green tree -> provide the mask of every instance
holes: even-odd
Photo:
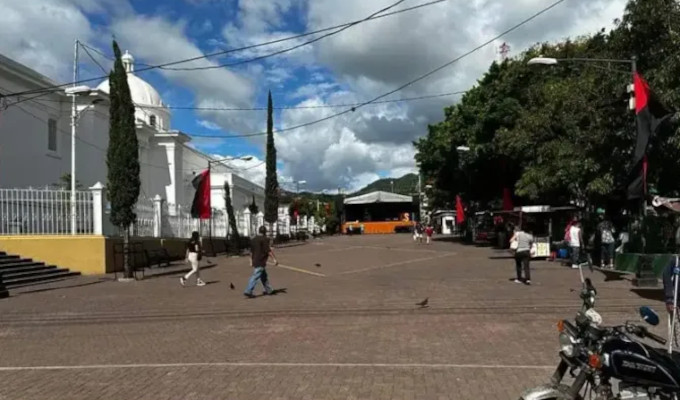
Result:
[[[106,159],[108,171],[108,195],[111,205],[110,219],[113,224],[119,227],[123,234],[124,269],[126,278],[132,278],[133,274],[128,248],[129,240],[129,227],[136,219],[135,208],[140,192],[140,167],[138,155],[138,141],[135,129],[135,108],[131,98],[126,71],[121,60],[121,52],[117,43],[113,40],[113,48],[115,59],[114,68],[109,77],[110,89],[110,117],[109,140]]]
[[[268,96],[267,123],[266,161],[266,167],[264,217],[265,221],[269,223],[269,232],[273,234],[271,225],[278,221],[278,198],[279,188],[277,174],[277,161],[276,150],[274,142],[273,125],[273,104],[270,90]]]
[[[228,216],[228,221],[231,234],[229,238],[232,243],[236,245],[236,249],[239,249],[240,236],[238,231],[231,195],[231,189],[228,182],[226,180],[224,184],[225,199],[225,203]]]
[[[466,92],[458,104],[446,108],[443,121],[428,127],[427,135],[415,142],[416,158],[426,181],[434,185],[432,204],[452,205],[455,194],[460,194],[470,202],[484,205],[498,203],[504,186],[512,187],[522,203],[543,203],[556,204],[574,201],[600,207],[614,201],[623,206],[635,135],[634,113],[629,110],[626,87],[630,82],[630,73],[623,64],[561,63],[552,67],[527,65],[528,60],[539,55],[561,58],[629,59],[636,55],[638,69],[664,103],[674,109],[680,107],[680,59],[671,54],[680,44],[674,23],[680,16],[680,4],[671,0],[630,0],[621,19],[610,32],[602,30],[591,35],[555,44],[538,44],[513,59],[493,64],[475,86]],[[661,132],[651,140],[648,156],[651,165],[647,181],[665,195],[680,195],[680,182],[674,177],[680,165],[680,139],[676,122],[670,130]],[[458,146],[469,146],[470,152],[458,152]]]

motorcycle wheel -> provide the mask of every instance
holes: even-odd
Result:
[[[581,395],[573,396],[567,394],[569,391],[570,387],[566,385],[559,385],[556,387],[552,387],[552,390],[547,391],[545,390],[549,388],[547,386],[537,387],[533,393],[533,388],[523,394],[518,400],[583,400],[583,397]]]

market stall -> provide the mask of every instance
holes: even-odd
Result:
[[[526,224],[531,226],[537,247],[537,251],[534,258],[547,258],[551,256],[551,250],[553,246],[553,242],[559,235],[559,240],[562,240],[561,233],[561,229],[554,230],[555,223],[570,218],[573,213],[580,209],[574,206],[555,207],[544,205],[533,205],[514,208],[519,212],[519,220],[522,227]],[[558,223],[557,226],[563,226]]]

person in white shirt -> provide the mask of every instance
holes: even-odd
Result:
[[[582,233],[581,225],[580,221],[576,220],[572,225],[569,230],[569,244],[571,251],[572,268],[577,269],[580,263],[581,251],[584,245]]]

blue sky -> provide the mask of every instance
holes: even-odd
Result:
[[[343,108],[323,108],[330,105],[360,102],[390,91],[464,53],[553,2],[549,0],[482,0],[471,2],[448,0],[435,5],[356,25],[336,35],[285,54],[237,66],[200,71],[157,70],[137,74],[157,88],[165,103],[175,106],[230,107],[265,107],[267,91],[271,89],[276,107],[308,106],[275,113],[275,127],[287,128],[325,117]],[[60,82],[70,82],[74,39],[78,39],[109,55],[114,34],[122,49],[132,52],[140,69],[140,63],[155,64],[193,57],[224,49],[251,45],[361,19],[391,4],[397,0],[104,0],[0,0],[0,52]],[[397,177],[415,170],[413,141],[427,132],[427,125],[443,119],[443,108],[457,102],[458,95],[416,101],[375,104],[315,125],[276,134],[280,176],[284,180],[305,180],[310,190],[355,189],[383,176]],[[585,34],[612,25],[612,20],[622,15],[625,0],[567,0],[550,12],[444,70],[387,98],[393,100],[469,89],[494,60],[499,60],[498,49],[504,40],[511,46],[511,57],[534,43]],[[254,160],[237,165],[246,178],[262,182],[264,138],[198,138],[265,131],[266,111],[223,112],[173,110],[172,127],[195,136],[191,144],[204,151],[216,155],[254,155]],[[203,67],[242,61],[300,43],[302,39],[193,62],[176,67]],[[102,72],[82,54],[82,78],[99,76]],[[393,10],[421,4],[428,0],[407,0]],[[95,54],[106,69],[111,62]]]

